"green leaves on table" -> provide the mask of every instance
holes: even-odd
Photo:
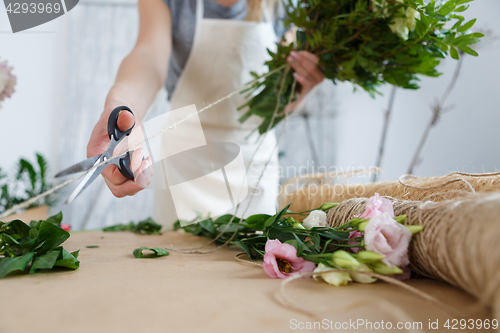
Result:
[[[124,231],[128,231],[140,234],[156,234],[160,235],[161,233],[162,226],[156,223],[152,218],[148,218],[136,224],[133,221],[128,224],[120,224],[104,228],[103,231],[108,232]]]
[[[20,220],[16,220],[6,223],[0,222],[0,255],[4,256],[0,261],[0,279],[8,274],[15,271],[27,271],[28,267],[31,261],[29,273],[35,273],[41,270],[51,269],[55,267],[62,267],[76,270],[79,266],[78,251],[70,253],[61,246],[70,236],[68,232],[59,227],[62,220],[62,212],[45,220],[35,221],[31,221],[29,225]]]
[[[278,239],[283,243],[287,243],[297,248],[297,256],[316,256],[324,252],[330,253],[339,248],[338,242],[348,242],[349,232],[342,228],[318,227],[307,230],[297,224],[301,224],[289,215],[289,204],[275,215],[259,214],[250,216],[246,219],[241,220],[231,215],[225,215],[215,219],[208,218],[197,224],[192,224],[182,227],[179,220],[174,225],[174,230],[181,229],[196,236],[202,236],[213,240],[217,244],[223,244],[230,240],[229,244],[238,246],[249,255],[251,259],[261,259],[265,252],[265,245],[268,239]],[[314,259],[307,259],[314,262]]]
[[[146,247],[141,247],[133,251],[133,255],[137,258],[153,258],[157,257],[168,256],[169,252],[162,248],[158,248],[156,247],[152,248]],[[152,254],[148,254],[144,255],[142,251],[147,250],[154,252]]]

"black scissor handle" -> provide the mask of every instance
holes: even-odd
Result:
[[[108,136],[110,140],[113,135],[115,141],[119,142],[123,137],[130,135],[135,124],[129,129],[125,131],[120,131],[118,128],[117,123],[118,117],[121,111],[127,111],[131,113],[133,116],[133,113],[131,109],[126,106],[121,106],[114,108],[110,115],[108,119]]]
[[[131,154],[132,156],[133,151],[129,151],[124,154],[124,156],[119,159],[119,163],[118,168],[121,174],[125,177],[130,180],[134,180],[135,176],[130,168]]]

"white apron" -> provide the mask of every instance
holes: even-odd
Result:
[[[267,69],[264,64],[269,58],[266,48],[274,50],[277,39],[269,15],[266,22],[257,22],[203,18],[203,0],[197,0],[196,15],[196,27],[192,49],[174,92],[171,97],[171,110],[194,104],[198,110],[240,88],[252,80],[251,71],[262,73]],[[199,116],[207,141],[232,142],[240,146],[247,170],[247,179],[249,187],[249,195],[240,205],[237,216],[244,217],[259,213],[275,214],[276,210],[279,181],[275,131],[268,133],[256,154],[251,165],[248,164],[256,149],[259,136],[257,132],[248,137],[261,121],[259,117],[253,116],[242,124],[237,120],[245,113],[236,109],[245,102],[244,94],[237,94],[232,97],[203,112]],[[179,218],[176,213],[169,190],[155,190],[155,220],[164,225],[170,226]],[[269,158],[270,161],[258,186],[257,180]],[[247,205],[252,195],[251,206]],[[234,214],[234,209],[227,213]]]

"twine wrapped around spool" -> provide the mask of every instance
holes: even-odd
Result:
[[[445,201],[437,203],[429,201],[425,202],[400,200],[388,197],[393,203],[396,215],[407,214],[406,224],[419,225],[424,225],[424,230],[414,237],[409,250],[410,264],[411,269],[421,275],[447,282],[462,289],[475,296],[483,303],[490,307],[494,307],[496,314],[500,314],[499,304],[500,288],[500,193],[492,194],[477,194],[464,198]],[[360,214],[364,211],[368,198],[354,198],[342,202],[336,207],[330,210],[327,217],[330,226],[338,226],[349,221],[353,215]]]
[[[411,176],[403,176],[397,181],[362,184],[327,184],[324,176],[309,176],[289,181],[302,184],[290,194],[281,196],[280,203],[294,201],[290,209],[297,212],[309,210],[328,202],[341,202],[338,206],[329,210],[327,218],[330,226],[338,226],[349,221],[352,216],[363,213],[369,197],[377,193],[390,199],[393,203],[396,215],[407,214],[406,224],[423,225],[424,229],[414,237],[409,250],[410,268],[420,275],[447,282],[464,290],[477,298],[484,304],[493,309],[494,318],[500,318],[500,173],[480,174],[455,173],[442,177],[418,178]]]
[[[326,202],[336,202],[358,197],[369,197],[377,193],[383,196],[388,196],[402,200],[425,201],[423,200],[442,201],[473,193],[479,193],[500,192],[500,173],[478,174],[454,173],[444,176],[421,178],[408,175],[401,177],[398,181],[379,182],[363,184],[330,184],[347,175],[344,174],[331,174],[309,175],[295,178],[288,181],[281,187],[285,189],[285,194],[280,197],[280,207],[292,202],[291,210],[296,212],[308,210],[317,207]],[[346,176],[352,176],[353,172]],[[290,187],[294,188],[291,192]]]

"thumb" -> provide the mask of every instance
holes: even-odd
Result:
[[[122,110],[119,114],[117,121],[117,126],[120,131],[125,131],[133,127],[135,123],[134,115],[130,112]]]

